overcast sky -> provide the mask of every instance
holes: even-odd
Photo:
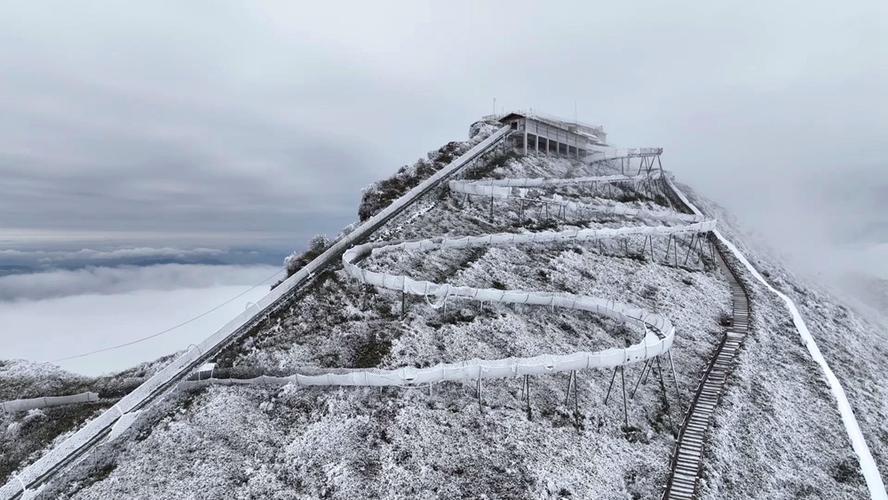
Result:
[[[871,243],[888,242],[888,162],[888,2],[696,2],[551,4],[511,2],[236,2],[4,2],[0,8],[0,237],[7,246],[93,240],[145,246],[301,245],[315,232],[333,232],[353,219],[362,187],[450,140],[465,138],[470,122],[491,111],[494,96],[499,108],[529,108],[603,124],[617,146],[664,146],[664,164],[683,180],[734,211],[742,222],[788,253],[850,241]]]

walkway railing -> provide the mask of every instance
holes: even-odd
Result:
[[[38,486],[53,476],[56,472],[86,451],[102,439],[121,416],[139,410],[166,392],[191,371],[276,310],[318,273],[337,261],[346,249],[363,241],[388,221],[463,167],[496,147],[509,132],[509,127],[502,127],[455,160],[406,193],[383,210],[363,223],[262,298],[258,303],[232,320],[198,345],[193,346],[185,353],[157,372],[139,387],[124,397],[110,409],[99,415],[33,463],[16,473],[0,489],[0,499],[16,498],[28,489]]]

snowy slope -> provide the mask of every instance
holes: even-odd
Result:
[[[629,401],[629,428],[624,428],[619,375],[607,405],[602,403],[613,373],[587,370],[578,374],[578,415],[566,397],[567,374],[532,377],[529,410],[522,401],[520,378],[485,382],[481,407],[472,386],[452,383],[420,388],[210,387],[172,397],[140,417],[130,429],[43,492],[47,498],[215,498],[219,497],[318,498],[654,498],[662,491],[673,443],[671,432],[680,417],[674,392],[662,393],[656,376],[649,376]],[[499,358],[623,346],[629,337],[618,326],[588,313],[486,304],[453,303],[444,311],[412,298],[402,321],[400,294],[363,287],[339,269],[323,274],[309,293],[284,313],[220,356],[220,367],[233,366],[283,374],[315,368],[427,366],[477,357]],[[753,285],[753,330],[717,416],[712,449],[706,456],[706,498],[864,498],[867,492],[832,398],[794,330],[784,307]],[[730,295],[717,267],[678,268],[606,251],[591,243],[558,244],[391,254],[368,258],[362,266],[460,285],[567,292],[602,296],[648,308],[670,317],[677,331],[673,354],[685,403],[719,338],[720,320],[729,313]],[[797,297],[804,314],[820,314],[833,329],[812,330],[845,385],[878,462],[885,465],[885,436],[877,424],[885,419],[886,384],[871,375],[884,367],[884,351],[863,352],[872,332],[853,312],[831,303],[826,294],[801,291]],[[537,211],[526,213],[532,223],[519,224],[515,205],[497,204],[491,217],[489,200],[468,201],[440,189],[376,234],[378,241],[515,231],[626,226],[645,222],[620,216],[588,221],[552,219]],[[565,160],[509,157],[469,174],[476,177],[573,177],[601,173]],[[628,195],[571,188],[557,191],[573,199],[667,212],[667,204]],[[632,393],[641,365],[626,369],[626,390]],[[779,267],[757,259],[756,264],[785,279],[777,284],[791,286]],[[719,225],[736,241],[737,233],[722,221]],[[846,367],[842,355],[864,360]],[[717,209],[697,198],[707,211]],[[642,241],[630,242],[637,253]]]
[[[738,424],[765,431],[760,435],[743,440],[728,440],[724,434],[716,433],[711,472],[721,477],[709,484],[713,499],[725,495],[725,485],[730,485],[732,491],[760,492],[771,490],[800,496],[814,492],[827,498],[845,498],[836,490],[812,488],[809,483],[811,475],[829,475],[842,484],[862,484],[857,457],[840,458],[850,447],[827,446],[823,461],[806,460],[811,454],[809,434],[823,431],[822,420],[841,421],[832,395],[826,392],[832,408],[820,408],[820,400],[807,391],[822,393],[829,390],[821,368],[817,366],[800,339],[782,300],[750,277],[756,299],[753,308],[760,333],[746,351],[737,371],[740,385],[731,387],[728,398],[723,399],[724,409],[719,415],[720,425],[726,426]],[[782,263],[766,251],[745,245],[746,238],[735,226],[723,223],[721,228],[772,285],[792,299],[799,309],[817,346],[843,388],[871,453],[883,478],[888,477],[888,432],[883,424],[888,420],[888,378],[884,374],[888,358],[888,337],[880,326],[868,320],[824,289],[788,271]],[[732,450],[757,448],[770,458],[768,466],[784,472],[756,475],[743,473],[744,467],[738,467]],[[695,203],[708,213],[717,214],[723,219],[731,218],[719,206],[698,196],[693,196]],[[810,378],[809,384],[786,383]],[[767,357],[777,358],[777,363],[766,364]],[[791,375],[790,369],[809,371]],[[775,443],[773,435],[784,437]],[[763,408],[772,409],[770,413],[763,413]],[[810,467],[798,466],[810,462]]]

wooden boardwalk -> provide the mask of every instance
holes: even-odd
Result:
[[[714,412],[724,388],[726,381],[734,366],[734,361],[748,332],[749,306],[747,293],[734,273],[725,263],[719,251],[719,263],[729,282],[732,295],[732,324],[727,329],[707,367],[692,400],[680,430],[671,463],[671,473],[663,496],[664,500],[687,500],[695,498],[703,461],[704,445]]]

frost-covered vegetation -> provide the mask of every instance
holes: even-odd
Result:
[[[159,497],[201,491],[201,495],[292,498],[421,497],[649,497],[657,494],[666,478],[674,431],[681,416],[672,387],[664,398],[657,376],[648,376],[629,403],[628,427],[624,427],[619,376],[607,405],[603,404],[612,372],[591,371],[578,374],[578,406],[566,399],[567,375],[536,376],[530,380],[530,407],[521,400],[521,380],[486,381],[480,406],[473,387],[452,384],[400,389],[319,389],[244,387],[214,387],[184,397],[188,410],[156,415],[149,435],[124,440],[104,452],[114,457],[114,467],[102,481],[83,481],[53,494],[92,498],[138,494]],[[336,270],[321,275],[311,291],[259,331],[218,358],[221,366],[251,367],[282,373],[321,367],[382,367],[421,366],[476,357],[496,358],[599,349],[627,343],[627,332],[590,314],[549,309],[452,303],[443,311],[414,298],[402,319],[398,294],[367,289]],[[638,255],[641,241],[631,241],[632,256],[579,243],[389,255],[368,258],[366,265],[457,284],[574,292],[612,298],[662,312],[671,318],[679,331],[674,350],[679,387],[686,399],[718,338],[719,320],[730,303],[727,286],[715,266],[697,269],[669,267]],[[615,226],[644,223],[636,220],[558,220],[533,210],[520,222],[516,206],[495,206],[491,217],[488,201],[455,199],[442,188],[387,225],[376,237],[379,241],[532,229]],[[588,167],[570,161],[512,157],[487,167],[484,176],[573,176],[587,174]],[[628,197],[627,205],[665,211],[671,209],[643,197]],[[626,390],[632,394],[641,366],[626,370]],[[589,201],[593,196],[577,187],[564,194]],[[106,473],[104,466],[81,470],[81,477]],[[189,474],[176,473],[186,464],[198,463]]]
[[[324,252],[329,247],[331,243],[326,235],[317,235],[309,241],[308,249],[301,253],[295,252],[287,257],[283,263],[287,271],[287,277],[291,276]]]
[[[578,373],[576,402],[567,395],[567,374],[532,377],[528,406],[521,396],[521,379],[485,381],[480,404],[473,384],[448,383],[412,388],[329,388],[212,386],[196,391],[181,391],[152,406],[117,440],[107,443],[43,491],[45,498],[652,498],[661,494],[681,412],[667,372],[665,397],[656,371],[643,380],[632,397],[641,366],[627,368],[628,426],[624,426],[620,376],[606,406],[603,402],[613,372],[587,371]],[[435,309],[423,300],[409,299],[402,318],[400,294],[363,287],[335,267],[321,274],[297,301],[217,357],[220,369],[235,367],[247,373],[283,374],[320,368],[424,366],[476,357],[496,358],[599,349],[627,343],[627,331],[588,313],[451,301],[445,309]],[[705,498],[859,498],[866,490],[831,396],[778,301],[749,279],[753,313],[750,336],[718,411],[705,461]],[[720,271],[705,258],[702,266],[672,267],[640,254],[641,240],[629,241],[629,254],[589,242],[379,255],[362,265],[459,285],[563,291],[613,298],[666,314],[678,328],[673,352],[684,405],[717,343],[730,307],[729,291]],[[885,467],[888,438],[880,424],[888,414],[888,382],[878,376],[885,365],[885,341],[872,338],[876,329],[823,293],[806,287],[771,261],[757,260],[779,287],[793,294],[845,385],[877,460]],[[646,223],[632,218],[585,220],[555,217],[536,207],[521,212],[515,204],[465,199],[451,195],[445,187],[431,193],[377,233],[376,241],[579,227],[612,227]],[[467,177],[567,177],[599,173],[577,162],[510,155],[497,157],[466,172]],[[575,187],[558,190],[563,197],[658,211],[672,211],[664,196],[651,199],[630,190],[598,191]],[[398,173],[398,180],[373,188],[361,206],[369,215],[430,171],[421,166]],[[703,204],[735,242],[738,238],[714,206]],[[145,366],[124,375],[118,381],[146,376],[154,367]],[[447,145],[453,155],[468,148],[470,142]],[[655,242],[658,259],[665,250],[665,242]]]
[[[97,411],[108,405],[101,402],[92,403],[31,410],[24,412],[0,413],[0,482],[5,482],[20,464],[36,460],[43,451],[65,434],[83,423]],[[93,380],[66,372],[54,365],[33,363],[20,360],[0,361],[0,401],[48,396],[75,394],[92,388]]]
[[[728,496],[801,498],[863,498],[867,496],[866,487],[831,393],[821,372],[803,345],[782,302],[753,279],[747,277],[752,301],[753,332],[740,356],[738,367],[717,412],[712,447],[705,463],[704,498],[724,498]],[[721,229],[775,287],[790,296],[798,306],[820,349],[844,388],[865,438],[883,477],[888,477],[888,433],[884,424],[888,419],[888,377],[884,376],[888,354],[888,338],[880,328],[824,290],[791,273],[764,249],[750,246],[747,238],[731,223],[731,216],[713,202],[694,196],[696,206],[722,219]]]
[[[50,363],[35,363],[22,360],[0,360],[0,401],[68,395],[84,392],[99,393],[100,401],[6,413],[0,410],[0,482],[6,482],[15,470],[38,459],[43,453],[62,441],[84,423],[112,405],[121,397],[133,389],[167,362],[173,356],[166,356],[155,361],[141,364],[118,374],[100,377],[86,377],[70,373]]]
[[[405,193],[467,151],[482,137],[488,135],[500,125],[481,121],[473,124],[470,130],[470,141],[453,141],[435,151],[429,152],[426,159],[420,159],[412,165],[401,167],[396,174],[373,184],[364,190],[358,211],[359,219],[365,221],[377,213]]]

